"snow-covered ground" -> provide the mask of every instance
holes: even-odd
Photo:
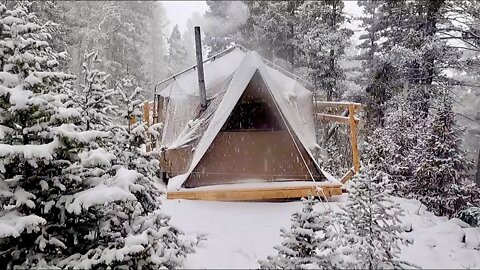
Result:
[[[187,235],[206,234],[207,239],[200,244],[196,253],[189,256],[185,264],[185,268],[258,268],[257,261],[275,253],[273,246],[281,242],[279,231],[281,227],[290,227],[290,215],[295,211],[300,211],[302,206],[300,201],[276,203],[241,203],[176,200],[166,200],[163,207],[165,212],[172,216],[172,223],[182,229]],[[450,220],[443,217],[437,217],[423,208],[417,200],[395,199],[400,203],[406,214],[402,219],[404,228],[408,230],[411,224],[412,232],[405,232],[405,236],[412,244],[403,248],[402,258],[423,268],[480,268],[480,228],[463,228],[467,225],[456,219]],[[338,205],[344,203],[346,196],[335,197],[332,202],[317,204],[318,210],[330,207],[334,210],[338,210]]]

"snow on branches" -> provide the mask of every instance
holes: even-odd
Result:
[[[399,218],[403,213],[400,207],[390,199],[388,194],[389,188],[388,178],[383,172],[371,170],[370,166],[362,166],[359,173],[351,179],[351,186],[347,204],[343,207],[344,213],[340,213],[338,217],[343,229],[342,233],[343,245],[340,252],[348,259],[343,262],[343,267],[349,268],[368,269],[374,269],[397,268],[402,265],[398,258],[400,251],[400,245],[403,241],[400,235],[402,232]]]
[[[89,268],[126,266],[132,268],[179,268],[187,254],[193,251],[193,244],[181,239],[182,232],[169,224],[170,217],[160,211],[160,199],[163,189],[155,175],[158,170],[158,161],[143,150],[146,134],[125,129],[126,141],[116,142],[112,132],[115,106],[111,102],[113,91],[105,87],[106,74],[93,69],[91,63],[97,61],[95,53],[86,55],[85,83],[80,94],[70,88],[69,80],[75,77],[59,71],[57,58],[61,56],[49,46],[49,33],[37,23],[37,19],[27,6],[20,3],[11,11],[0,5],[0,21],[3,28],[0,34],[0,131],[0,265],[9,268],[19,267],[24,268]],[[122,153],[129,153],[130,160],[123,158]],[[120,145],[117,153],[112,145]],[[77,98],[86,102],[76,102]]]
[[[267,260],[263,260],[259,261],[261,269],[330,269],[334,267],[337,260],[335,251],[338,244],[337,237],[332,227],[332,212],[328,211],[324,213],[317,212],[313,208],[318,201],[311,194],[308,198],[303,200],[303,208],[301,212],[294,213],[291,218],[292,223],[290,230],[281,229],[281,235],[284,239],[281,245],[273,247],[279,252],[276,256],[268,256]]]

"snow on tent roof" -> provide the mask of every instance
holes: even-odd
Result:
[[[169,180],[168,190],[179,190],[182,185],[199,162],[220,130],[243,93],[254,74],[258,71],[264,80],[267,86],[286,121],[291,126],[292,130],[314,162],[314,158],[311,150],[318,147],[315,136],[312,109],[312,93],[306,89],[295,80],[266,65],[260,56],[255,52],[246,53],[238,49],[205,66],[205,74],[207,91],[215,84],[224,81],[224,87],[215,89],[215,93],[211,90],[209,95],[223,93],[220,102],[211,103],[208,108],[212,113],[208,118],[209,122],[195,147],[191,164],[186,174],[176,176]],[[179,78],[183,85],[188,85],[198,91],[196,74],[190,72],[188,83],[185,78]],[[183,104],[192,112],[192,104],[199,105],[198,96],[195,101],[189,106]],[[167,117],[165,129],[171,126]],[[162,91],[163,97],[170,97],[166,93]],[[241,62],[237,62],[242,55]],[[217,65],[211,65],[217,61]],[[208,82],[209,77],[212,81]]]

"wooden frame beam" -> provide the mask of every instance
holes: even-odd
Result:
[[[325,108],[337,109],[339,108],[348,109],[348,106],[353,104],[357,109],[361,109],[362,108],[362,104],[360,103],[346,102],[342,102],[324,101],[314,101],[314,107],[318,109],[327,109]]]
[[[340,180],[341,183],[344,184],[350,180],[355,174],[355,169],[353,168],[349,169],[345,174]]]
[[[328,114],[320,113],[316,113],[315,116],[318,117],[316,118],[322,122],[334,122],[342,124],[349,124],[350,118],[351,117],[343,116]],[[359,119],[355,117],[354,116],[354,120],[357,124],[359,121]]]
[[[297,186],[295,187],[280,187],[262,188],[240,189],[237,190],[233,189],[209,191],[193,191],[185,190],[173,192],[167,192],[167,199],[183,199],[196,200],[219,201],[275,201],[289,199],[296,199],[306,197],[310,194],[317,196],[316,186]],[[342,193],[341,185],[331,185],[327,186],[317,186],[324,191],[319,191],[320,196],[330,197],[334,195],[341,195]]]

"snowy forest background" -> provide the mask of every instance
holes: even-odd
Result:
[[[328,100],[354,100],[368,105],[364,130],[368,138],[375,129],[392,130],[390,135],[404,136],[413,140],[403,142],[403,137],[389,139],[402,144],[397,152],[405,159],[412,159],[404,151],[417,144],[418,134],[411,134],[418,126],[418,132],[426,131],[427,115],[433,117],[441,103],[438,99],[443,92],[449,92],[457,124],[462,129],[461,144],[471,162],[469,170],[480,183],[480,174],[478,169],[480,122],[479,118],[478,39],[479,2],[475,1],[443,1],[357,1],[364,15],[358,16],[345,12],[343,1],[318,1],[314,2],[294,1],[269,2],[239,1],[207,1],[208,10],[203,14],[194,14],[186,24],[186,31],[181,33],[177,24],[170,32],[166,14],[161,2],[115,1],[33,2],[31,9],[36,13],[40,23],[51,21],[57,23],[57,27],[49,29],[53,36],[51,45],[56,51],[68,51],[68,59],[59,62],[61,68],[76,76],[76,87],[81,81],[85,51],[97,51],[102,63],[95,67],[111,75],[106,86],[113,89],[124,77],[134,78],[137,85],[149,92],[146,96],[150,98],[154,83],[195,64],[193,26],[200,25],[204,34],[204,52],[210,55],[220,52],[233,44],[239,44],[251,50],[257,51],[265,58],[308,80],[321,97]],[[400,162],[391,161],[399,167],[409,167],[408,160]],[[409,121],[399,120],[394,114],[405,115]],[[415,104],[402,104],[409,99],[414,99]],[[6,1],[7,6],[13,6],[16,1]],[[401,104],[414,106],[397,108]],[[394,124],[389,118],[397,118]]]
[[[150,1],[3,1],[0,10],[0,97],[0,269],[15,265],[70,268],[88,268],[120,265],[178,268],[187,254],[192,253],[200,240],[182,237],[181,231],[169,223],[169,217],[160,211],[162,188],[158,186],[158,152],[145,152],[146,134],[156,137],[160,127],[128,122],[129,118],[140,113],[138,105],[152,96],[155,83],[195,63],[193,26],[200,25],[204,34],[204,52],[210,56],[236,43],[256,51],[265,58],[308,80],[316,94],[326,100],[347,100],[365,104],[362,133],[362,173],[357,176],[356,197],[345,209],[359,207],[362,199],[372,195],[381,202],[386,194],[373,195],[365,190],[379,190],[385,187],[366,185],[366,181],[391,183],[393,195],[418,199],[437,215],[452,217],[474,208],[480,225],[479,195],[480,175],[480,4],[479,0],[357,1],[364,14],[356,17],[346,13],[342,0],[269,2],[265,1],[207,1],[209,11],[191,17],[183,34],[176,25],[169,33],[163,3]],[[340,129],[323,145],[326,150],[322,165],[338,177],[351,166],[345,163],[347,142]],[[295,224],[318,224],[310,230],[316,232],[328,224],[312,211],[313,197],[305,202],[304,214],[291,217]],[[392,233],[369,244],[388,243],[398,253],[395,221],[389,228],[379,228]],[[398,266],[387,253],[379,262],[365,261],[366,268]],[[351,213],[341,218],[352,233],[367,228],[359,226],[350,228],[348,224],[364,224]],[[289,267],[271,259],[261,262],[261,268]],[[316,258],[317,265],[332,265],[331,258]],[[358,260],[374,251],[365,249],[357,253]],[[385,208],[378,204],[378,219],[384,218]],[[353,259],[342,266],[357,265]],[[328,231],[323,240],[332,237]],[[318,130],[320,138],[326,130]]]

